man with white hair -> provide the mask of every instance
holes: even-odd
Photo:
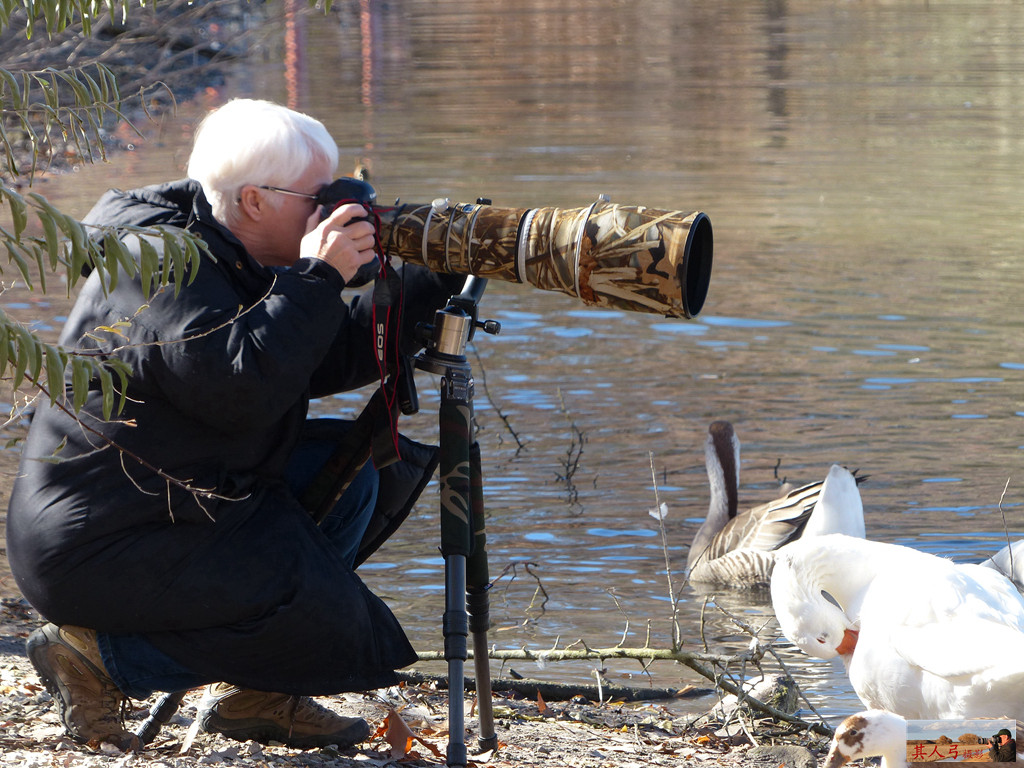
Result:
[[[369,461],[319,526],[299,499],[352,425],[343,419],[307,419],[309,399],[361,387],[381,378],[373,337],[375,307],[347,288],[361,266],[375,260],[375,231],[363,205],[344,203],[322,220],[316,194],[333,180],[339,151],[321,122],[270,102],[243,99],[230,102],[206,118],[197,132],[186,180],[104,195],[84,221],[96,225],[170,225],[201,235],[213,258],[204,256],[194,280],[148,294],[139,277],[106,284],[97,273],[88,278],[61,334],[62,345],[121,361],[130,369],[124,412],[105,422],[102,392],[96,381],[76,422],[65,403],[41,404],[33,418],[10,503],[7,527],[9,562],[22,593],[50,623],[30,635],[27,655],[53,696],[66,731],[78,742],[107,741],[126,749],[135,743],[120,717],[124,699],[209,685],[198,711],[202,727],[241,740],[277,741],[297,748],[358,743],[371,733],[366,721],[337,715],[308,697],[381,687],[396,682],[394,670],[414,662],[415,654],[392,612],[364,586],[354,570],[401,522],[436,467],[436,449],[395,436],[402,459],[379,469]],[[419,347],[403,330],[430,319],[464,281],[409,265],[400,269],[402,310],[389,318],[406,354]]]

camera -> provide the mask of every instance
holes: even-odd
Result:
[[[325,219],[339,206],[346,203],[358,203],[368,208],[372,208],[376,200],[376,191],[369,183],[361,179],[353,177],[340,177],[319,191],[315,200],[316,204],[321,207],[321,220]],[[368,217],[361,217],[353,220],[368,220]]]

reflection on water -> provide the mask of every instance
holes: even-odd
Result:
[[[661,537],[648,509],[667,503],[668,542],[686,648],[743,649],[749,640],[717,605],[756,628],[767,642],[776,635],[766,595],[700,594],[681,584],[687,546],[707,506],[701,444],[710,420],[730,419],[743,442],[742,505],[769,500],[780,480],[815,481],[836,461],[871,475],[862,487],[868,535],[961,560],[978,560],[1024,532],[1021,485],[1024,348],[1017,316],[1024,276],[1022,100],[1024,8],[1016,4],[963,6],[914,2],[856,3],[533,0],[513,5],[410,1],[399,4],[339,2],[325,22],[304,13],[307,57],[280,76],[280,55],[248,62],[212,102],[237,94],[285,100],[324,119],[343,147],[343,171],[358,161],[369,165],[381,199],[470,201],[483,194],[502,206],[584,205],[603,192],[619,202],[708,212],[715,229],[715,267],[704,313],[693,322],[587,308],[570,298],[492,281],[483,300],[482,315],[502,322],[501,335],[478,338],[473,347],[492,574],[502,574],[492,592],[496,646],[547,648],[584,639],[589,646],[668,644],[671,614]],[[394,606],[420,649],[439,648],[443,565],[434,543],[437,526],[433,485],[407,524],[364,570],[369,583]],[[83,213],[114,175],[123,187],[179,174],[196,105],[187,105],[179,121],[139,151],[40,190]],[[775,645],[826,715],[846,714],[858,706],[838,663],[809,662],[780,641]],[[405,422],[411,435],[434,436],[437,381],[418,373],[423,413]],[[27,301],[13,312],[55,329],[65,308]],[[521,665],[523,674],[590,680],[588,667]],[[361,406],[362,394],[316,403],[317,413],[350,415]],[[655,686],[700,681],[668,664],[650,669]],[[611,672],[641,678],[639,666],[609,665]]]

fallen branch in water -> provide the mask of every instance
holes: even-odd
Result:
[[[720,690],[737,696],[744,704],[755,710],[778,720],[786,722],[820,735],[831,737],[834,733],[827,725],[820,723],[811,723],[750,696],[748,691],[726,679],[724,673],[719,674],[709,664],[727,667],[731,664],[759,661],[763,654],[759,647],[730,656],[718,654],[694,653],[673,649],[616,647],[593,649],[589,648],[535,651],[526,648],[507,650],[492,650],[487,654],[490,660],[518,660],[547,662],[556,661],[602,661],[608,659],[633,659],[641,661],[668,660],[682,664],[713,683]],[[444,661],[444,655],[440,652],[419,652],[419,661]],[[469,650],[469,659],[474,656]]]
[[[536,651],[526,648],[503,650],[492,649],[488,654],[488,658],[494,660],[525,660],[543,663],[551,661],[579,661],[612,659],[657,660],[675,661],[687,666],[699,662],[710,662],[724,665],[759,659],[762,654],[750,650],[734,655],[728,655],[708,653],[696,653],[670,649],[649,647],[633,648],[618,646],[592,649],[581,642],[582,648],[567,648]],[[443,652],[434,652],[420,652],[418,656],[420,661],[444,661]],[[468,658],[473,658],[473,653],[470,649]]]

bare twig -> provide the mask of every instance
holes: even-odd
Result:
[[[1003,507],[1003,501],[1009,485],[1010,478],[1008,477],[998,503],[998,508],[1000,512],[1003,525],[1004,533],[1007,543],[1009,560],[1008,567],[1008,571],[1011,575],[1014,573],[1013,548],[1009,535],[1008,524],[1007,524],[1005,511]]]
[[[202,503],[201,499],[236,501],[247,497],[232,497],[220,494],[211,488],[200,488],[191,484],[191,480],[177,478],[160,469],[118,443],[106,435],[85,423],[81,415],[77,414],[58,398],[51,398],[53,405],[76,421],[78,427],[89,435],[99,440],[104,445],[100,446],[92,445],[96,451],[109,448],[118,452],[126,475],[130,481],[142,490],[123,464],[126,458],[143,467],[162,479],[165,483],[168,491],[173,485],[193,495],[198,505],[209,515]],[[31,383],[46,397],[50,398],[50,393],[43,384],[36,380]],[[173,509],[168,509],[169,513],[173,522]]]
[[[703,647],[705,651],[708,651],[708,645],[704,630],[705,626],[705,614],[709,600],[709,599],[706,595],[702,603],[700,617],[700,635]]]
[[[611,597],[620,613],[622,614],[624,621],[624,627],[622,637],[618,644],[622,646],[625,642],[629,632],[630,624],[629,616],[623,608],[615,592],[615,588],[606,588],[606,592]]]
[[[674,589],[667,537],[664,521],[664,512],[660,498],[653,456],[653,452],[649,452],[650,464],[656,504],[653,514],[658,521],[662,544],[665,566],[665,571],[671,608],[672,634],[673,648],[678,648],[682,646],[681,633],[678,619],[679,613],[679,600]]]
[[[526,446],[512,427],[509,419],[491,396],[490,391],[487,385],[486,372],[481,359],[474,346],[472,351],[477,363],[477,367],[482,388],[486,399],[497,414],[507,430],[517,444],[517,453]]]
[[[492,585],[498,581],[511,571],[511,576],[505,590],[506,595],[511,584],[516,578],[520,564],[526,572],[536,583],[534,594],[525,611],[529,618],[536,619],[545,613],[546,605],[550,598],[541,580],[534,570],[538,565],[533,562],[512,561],[505,566],[500,574],[493,580]],[[538,595],[544,597],[539,606],[539,612],[534,616],[530,616],[529,612],[534,606]]]
[[[579,497],[573,478],[578,468],[583,452],[583,447],[586,441],[584,433],[579,429],[569,413],[564,400],[564,394],[559,387],[558,392],[562,412],[571,426],[572,438],[564,462],[565,472],[564,476],[559,476],[559,480],[564,480],[568,489],[570,503],[575,503]]]
[[[782,659],[775,650],[774,642],[760,645],[760,654],[769,653],[779,665],[783,672],[789,679],[793,680],[797,694],[815,716],[828,728],[826,720],[806,697],[799,685],[795,685],[795,679]],[[721,606],[715,604],[716,609],[728,617],[740,628],[759,642],[759,630],[755,630],[734,614]],[[768,619],[762,629],[772,620]]]

